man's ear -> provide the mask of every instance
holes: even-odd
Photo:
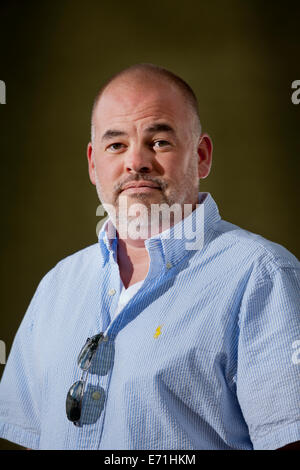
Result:
[[[204,133],[200,137],[198,145],[198,150],[197,148],[199,158],[198,163],[198,175],[200,179],[206,178],[210,172],[212,162],[213,144],[211,139],[208,134]]]
[[[94,162],[93,151],[93,147],[91,142],[90,141],[87,147],[87,148],[88,168],[90,180],[92,183],[92,184],[96,185],[95,171],[96,171]]]

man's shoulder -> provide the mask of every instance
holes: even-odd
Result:
[[[55,278],[59,279],[68,276],[76,275],[77,278],[87,272],[95,269],[100,266],[101,260],[101,252],[98,243],[95,243],[79,250],[63,258],[52,267],[47,273],[44,277],[44,282],[51,279]]]
[[[89,263],[95,260],[96,256],[100,261],[101,254],[98,242],[93,244],[85,247],[61,259],[53,268],[62,268],[71,265],[80,263],[81,264]]]
[[[236,261],[254,263],[269,268],[271,272],[279,268],[293,268],[300,269],[300,264],[296,256],[285,247],[258,234],[247,230],[224,220],[220,220],[220,221],[215,228],[216,238],[221,245],[227,246],[232,255],[234,254]]]

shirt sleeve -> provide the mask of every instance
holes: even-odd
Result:
[[[39,355],[34,353],[34,321],[41,292],[41,284],[40,284],[17,331],[3,374],[0,385],[0,437],[6,439],[22,446],[33,449],[38,449],[39,445],[40,428],[39,417],[39,409],[40,397],[38,381],[36,377],[36,368]]]
[[[240,329],[238,348],[237,389],[237,396],[248,427],[254,450],[270,450],[279,448],[292,442],[300,440],[300,340],[300,306],[299,302],[300,268],[280,267],[267,278],[250,282],[245,292],[240,311],[239,325]]]

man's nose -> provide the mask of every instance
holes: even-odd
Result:
[[[132,173],[150,173],[153,169],[153,157],[150,149],[140,148],[135,147],[129,150],[126,157],[125,164],[126,168],[126,172]]]

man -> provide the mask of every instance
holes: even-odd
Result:
[[[18,331],[5,370],[0,389],[0,429],[2,437],[34,449],[272,449],[297,447],[300,435],[299,416],[299,361],[294,358],[300,336],[298,292],[300,267],[298,260],[284,248],[222,220],[210,193],[198,193],[199,180],[209,175],[212,155],[211,137],[202,132],[194,93],[184,81],[164,69],[148,64],[141,64],[127,69],[111,79],[96,97],[92,115],[92,138],[87,149],[89,175],[109,216],[99,234],[99,242],[63,260],[47,274],[40,284]]]

